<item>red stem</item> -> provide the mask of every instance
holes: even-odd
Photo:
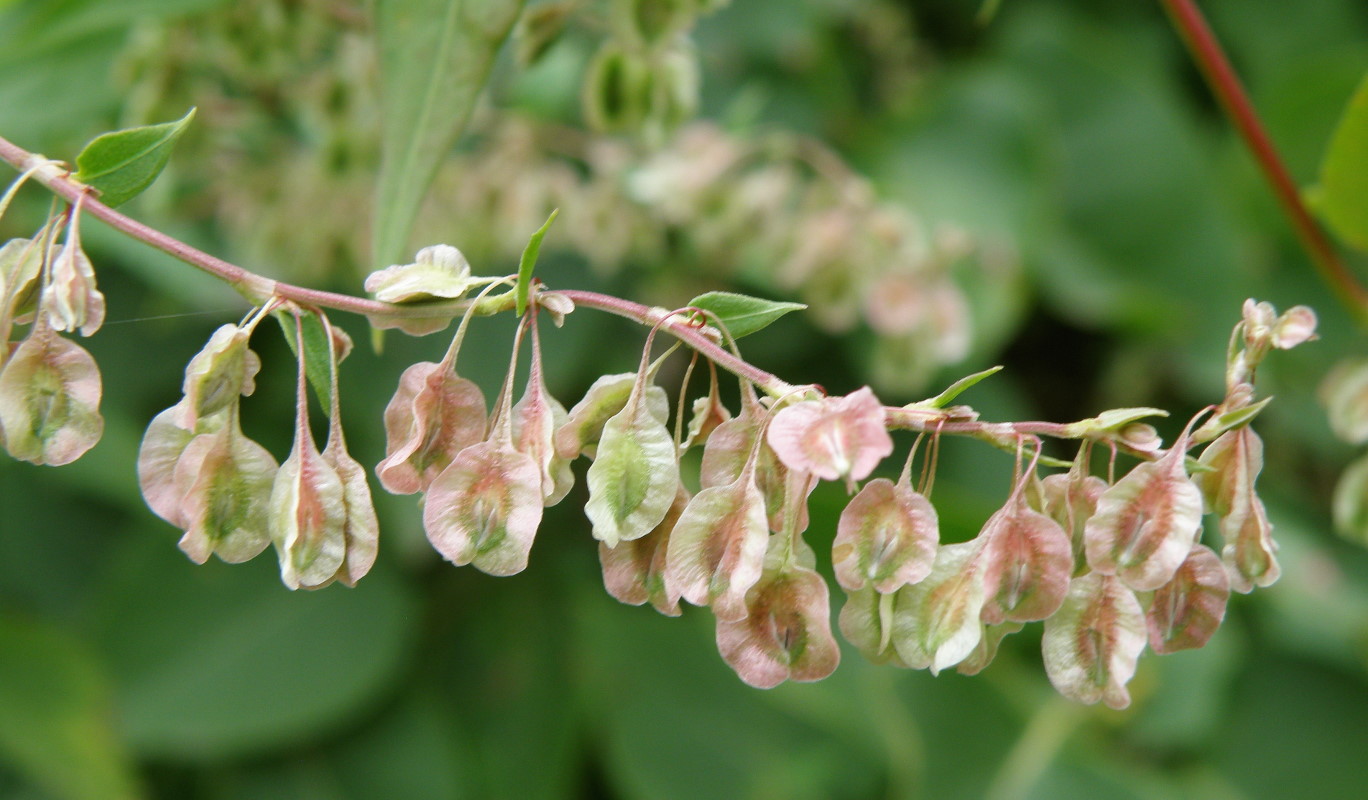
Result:
[[[1358,281],[1302,201],[1299,189],[1266,132],[1239,79],[1215,36],[1193,0],[1160,0],[1215,95],[1242,137],[1292,224],[1302,244],[1321,276],[1360,323],[1368,324],[1368,291]]]

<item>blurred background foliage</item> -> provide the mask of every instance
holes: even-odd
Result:
[[[500,52],[467,134],[441,167],[411,242],[457,244],[482,274],[504,273],[552,205],[562,206],[538,272],[549,283],[673,306],[706,289],[727,288],[813,304],[745,342],[748,359],[792,382],[818,382],[841,393],[871,382],[886,402],[905,403],[995,362],[1008,367],[964,398],[989,418],[1069,421],[1122,405],[1171,408],[1165,435],[1221,393],[1225,342],[1245,297],[1318,308],[1322,341],[1269,360],[1261,387],[1279,398],[1258,420],[1268,453],[1262,484],[1285,570],[1274,588],[1232,601],[1224,627],[1205,650],[1142,660],[1126,712],[1077,706],[1054,695],[1040,667],[1038,626],[1008,640],[994,665],[975,679],[870,666],[852,650],[826,682],[760,691],[745,687],[715,653],[710,615],[691,609],[678,621],[617,604],[603,592],[579,489],[546,516],[528,572],[505,580],[446,565],[427,546],[413,499],[378,494],[384,543],[376,570],[356,588],[289,594],[267,556],[243,566],[192,565],[174,547],[178,534],[143,507],[133,466],[143,425],[178,397],[182,368],[217,325],[240,318],[241,302],[211,279],[93,223],[84,232],[111,310],[105,330],[87,344],[105,373],[105,439],[75,465],[56,470],[0,459],[0,798],[391,798],[1360,797],[1368,780],[1368,556],[1331,532],[1330,490],[1354,450],[1332,438],[1314,391],[1333,362],[1364,351],[1362,333],[1317,280],[1246,153],[1222,118],[1156,4],[1100,0],[1011,0],[986,24],[971,0],[739,0],[699,20],[687,52],[701,82],[696,116],[637,136],[589,133],[581,111],[587,70],[616,25],[611,2],[582,11],[535,62],[525,34]],[[10,0],[0,3],[0,134],[29,149],[68,159],[97,132],[200,112],[161,180],[125,210],[151,225],[271,276],[354,293],[371,268],[369,222],[380,157],[376,59],[367,5],[351,0]],[[1299,182],[1311,185],[1335,123],[1368,65],[1368,7],[1358,0],[1209,0],[1203,3]],[[406,364],[436,357],[447,341],[389,335],[383,357],[359,347],[343,371],[343,410],[354,455],[373,465],[384,452],[380,413]],[[597,375],[634,368],[641,331],[584,311],[545,337],[551,390],[569,406]],[[1007,495],[1011,458],[975,443],[947,442],[936,487],[945,540],[968,539]],[[284,343],[264,329],[254,344],[266,364],[242,417],[247,433],[283,457],[290,440],[294,365]],[[504,371],[511,320],[478,320],[458,366],[493,395]],[[829,484],[814,494],[810,542],[827,550],[845,494]],[[3,222],[3,237],[28,234],[49,202],[31,189]],[[926,303],[942,315],[927,328],[902,322]],[[364,343],[364,323],[339,321]]]

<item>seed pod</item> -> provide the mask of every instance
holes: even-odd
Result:
[[[864,587],[847,593],[847,600],[840,613],[838,622],[842,635],[873,663],[880,664],[891,662],[900,667],[907,667],[892,645],[892,638],[897,600],[901,593],[881,594],[871,585],[867,583]]]
[[[799,402],[781,409],[768,428],[767,441],[781,461],[790,469],[810,473],[824,480],[860,481],[867,477],[878,463],[892,451],[892,441],[886,429],[883,406],[866,386],[847,396]]]
[[[1191,549],[1200,530],[1202,510],[1202,494],[1185,472],[1186,437],[1182,436],[1166,455],[1156,461],[1140,464],[1099,496],[1096,513],[1087,521],[1085,528],[1085,554],[1090,568],[1104,575],[1116,575],[1135,591],[1155,590],[1170,580]]]
[[[39,293],[42,267],[41,246],[40,241],[23,238],[13,238],[0,247],[0,321],[7,319],[17,322],[22,321],[32,310]],[[0,367],[5,360],[0,357]]]
[[[66,241],[52,262],[50,280],[43,292],[42,304],[51,327],[58,331],[79,331],[82,336],[90,336],[100,328],[105,316],[105,298],[97,288],[92,264],[82,249],[79,234],[79,214],[81,203],[79,199],[73,209]]]
[[[988,520],[979,536],[984,542],[984,577],[986,601],[981,615],[984,622],[993,626],[1005,621],[1025,622],[1045,619],[1055,612],[1064,600],[1073,566],[1071,543],[1063,528],[1049,517],[1028,507],[1021,492],[1016,492],[1008,503]]]
[[[1272,539],[1272,530],[1262,503],[1255,492],[1254,485],[1263,463],[1261,439],[1249,426],[1225,432],[1207,447],[1199,461],[1210,469],[1195,479],[1208,505],[1220,517],[1219,526],[1224,540],[1223,559],[1230,572],[1232,589],[1247,594],[1256,586],[1269,586],[1279,578],[1280,570],[1276,557],[1277,546]]]
[[[690,500],[676,524],[668,545],[665,576],[667,591],[696,605],[710,605],[718,619],[737,620],[746,616],[745,595],[762,574],[769,535],[763,499],[755,483],[753,469],[746,469],[737,480],[727,485],[703,488]]]
[[[593,524],[593,537],[613,547],[620,541],[635,539],[647,534],[661,522],[673,501],[679,481],[679,472],[674,441],[664,423],[654,416],[645,402],[640,401],[641,391],[634,391],[624,408],[605,423],[595,459],[585,476],[590,496],[584,510]]]
[[[1085,568],[1083,561],[1086,523],[1095,513],[1098,501],[1108,485],[1099,477],[1077,473],[1072,470],[1067,473],[1048,475],[1041,481],[1042,511],[1058,523],[1070,537],[1073,557],[1077,569]]]
[[[102,385],[98,367],[89,353],[75,343],[56,335],[45,323],[39,320],[26,340],[15,349],[0,371],[0,426],[5,447],[13,458],[41,465],[60,466],[76,460],[98,442],[103,430],[103,420],[99,413]]]
[[[186,528],[181,509],[183,487],[178,487],[175,478],[176,464],[198,432],[180,427],[178,423],[185,415],[185,400],[165,410],[154,417],[147,429],[140,446],[137,467],[140,486],[145,502],[161,518],[182,529]],[[217,414],[199,419],[200,427],[198,433],[215,433],[227,422],[227,414]]]
[[[1114,709],[1126,708],[1131,700],[1125,685],[1135,673],[1138,658],[1146,644],[1146,626],[1143,612],[1136,596],[1118,577],[1090,573],[1072,580],[1064,603],[1056,613],[1045,621],[1042,648],[1045,668],[1051,683],[1063,696],[1091,705],[1101,700]]]
[[[879,593],[887,594],[924,579],[931,571],[939,538],[938,519],[934,508],[926,497],[912,489],[910,482],[894,483],[888,479],[878,478],[868,482],[842,512],[833,544],[833,565],[837,581],[848,591],[857,591],[870,582]]]
[[[930,575],[921,582],[899,589],[893,631],[893,642],[899,656],[909,667],[916,669],[930,668],[933,674],[958,663],[972,653],[982,634],[980,618],[985,598],[984,571],[981,540],[940,546]]]
[[[190,440],[175,463],[173,477],[174,492],[178,495],[173,514],[164,514],[154,505],[152,509],[186,531],[177,546],[195,563],[206,563],[211,553],[228,563],[242,563],[258,555],[270,544],[269,519],[274,480],[277,474],[277,463],[268,451],[242,434],[235,413],[231,413],[215,432],[198,434]],[[161,457],[169,456],[177,435],[155,419],[147,437],[165,437],[166,444]],[[162,504],[167,493],[164,488],[158,503]]]
[[[710,387],[708,395],[695,399],[692,408],[692,415],[689,422],[686,436],[680,450],[686,450],[695,445],[705,445],[714,430],[731,419],[730,411],[721,402],[717,379],[716,366],[710,360],[709,364],[710,376]]]
[[[187,366],[183,386],[185,401],[177,405],[183,415],[176,423],[185,430],[195,430],[199,418],[214,414],[237,402],[240,396],[250,396],[255,388],[254,379],[261,366],[260,358],[247,347],[252,328],[238,325],[224,325],[215,331],[203,349],[193,357]]]
[[[431,484],[424,503],[423,520],[428,539],[443,557],[457,566],[471,564],[487,574],[503,576],[515,574],[526,568],[531,547],[542,516],[542,473],[533,460],[504,441],[486,441],[465,448]]]
[[[620,412],[626,404],[637,376],[634,372],[600,377],[593,383],[587,393],[570,411],[566,423],[558,428],[554,437],[557,454],[563,459],[572,460],[581,454],[593,457],[607,420]],[[646,405],[652,416],[664,424],[668,418],[668,397],[660,387],[651,385],[645,389]]]
[[[720,424],[710,435],[705,445],[700,467],[700,487],[729,485],[740,476],[755,447],[756,438],[761,435],[766,411],[755,396],[753,387],[747,385],[742,388],[742,407],[738,416]],[[786,509],[792,506],[797,510],[796,528],[801,532],[809,526],[806,502],[786,503],[790,471],[769,446],[761,442],[754,466],[756,484],[762,493],[771,531],[784,530]],[[814,479],[804,485],[803,500],[817,484]]]
[[[670,590],[665,578],[665,574],[670,538],[681,515],[692,496],[682,484],[678,487],[674,501],[662,522],[646,536],[634,540],[622,542],[611,548],[600,541],[598,549],[605,587],[610,595],[621,602],[631,605],[641,605],[649,600],[659,612],[668,616],[680,616],[679,596]]]
[[[723,658],[747,684],[759,688],[771,688],[789,679],[801,682],[821,680],[831,674],[840,662],[839,650],[830,629],[828,588],[820,575],[809,569],[791,564],[768,568],[758,582],[746,593],[742,616],[735,619],[718,618],[716,636],[718,648]],[[774,547],[783,547],[782,537],[776,535]]]
[[[1213,551],[1200,544],[1195,546],[1172,580],[1156,590],[1146,615],[1149,645],[1158,655],[1203,647],[1223,621],[1230,590],[1230,581],[1225,567]]]
[[[319,315],[332,343],[330,355],[331,399],[328,440],[322,455],[323,460],[335,470],[342,484],[345,519],[343,525],[345,556],[334,578],[345,585],[353,586],[370,571],[378,554],[378,521],[366,475],[366,470],[348,452],[341,423],[338,365],[350,350],[351,342],[343,330],[332,327],[325,315]]]
[[[512,408],[512,437],[516,449],[528,455],[542,471],[542,492],[545,506],[558,504],[572,488],[574,479],[569,460],[558,455],[554,443],[555,432],[567,423],[568,415],[564,407],[546,391],[542,373],[540,345],[533,316],[533,353],[528,383],[523,398]]]
[[[401,376],[398,389],[386,408],[384,416],[387,441],[385,458],[376,466],[376,473],[385,489],[396,494],[410,494],[424,490],[461,450],[482,440],[486,434],[487,414],[484,398],[476,384],[459,376],[445,363],[419,362],[407,368]]]

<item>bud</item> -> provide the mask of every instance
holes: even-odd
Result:
[[[847,396],[794,403],[778,411],[768,429],[768,442],[783,463],[790,469],[810,473],[824,480],[844,479],[850,482],[864,480],[881,460],[892,452],[892,441],[886,429],[883,406],[867,386]]]
[[[42,320],[36,322],[28,338],[15,349],[0,371],[0,430],[4,436],[4,445],[14,458],[36,464],[58,466],[75,461],[98,442],[103,430],[103,420],[99,413],[102,385],[98,367],[89,353],[75,343],[56,335]]]
[[[925,496],[913,490],[909,482],[894,483],[888,479],[878,478],[868,482],[842,512],[833,544],[833,565],[837,581],[848,591],[856,591],[871,583],[880,594],[896,592],[901,586],[917,583],[931,572],[939,539],[938,519],[934,508]]]
[[[211,553],[228,563],[242,563],[261,553],[270,543],[268,518],[277,464],[269,452],[242,434],[235,412],[230,412],[217,430],[193,436],[175,462],[173,481],[178,496],[173,514],[165,514],[153,504],[153,510],[185,531],[178,546],[195,563],[205,563]],[[166,423],[155,420],[144,440],[157,436],[173,447],[177,434],[166,432]],[[163,456],[169,456],[171,447],[163,446]],[[156,498],[159,505],[165,503],[164,496]]]
[[[783,565],[781,559],[771,557],[763,576],[745,595],[744,615],[736,619],[718,617],[716,639],[721,656],[747,684],[759,688],[771,688],[789,679],[801,682],[821,680],[831,674],[840,662],[839,649],[830,629],[828,589],[824,580],[815,571],[792,564]],[[771,551],[787,548],[782,536],[776,536]]]
[[[941,545],[930,575],[919,583],[899,589],[893,631],[893,643],[900,658],[910,667],[916,669],[930,668],[933,674],[958,663],[970,655],[978,645],[982,632],[980,618],[986,595],[981,540],[955,544]]]
[[[986,601],[982,613],[984,623],[1025,622],[1045,619],[1055,612],[1063,602],[1074,566],[1071,541],[1061,526],[1049,517],[1028,507],[1022,492],[1018,491],[984,526],[979,538],[984,541],[984,580]]]
[[[398,389],[385,409],[386,457],[375,468],[381,484],[393,494],[410,494],[424,490],[461,450],[483,439],[486,431],[487,415],[484,398],[477,385],[466,379],[458,377],[447,363],[419,362],[407,368],[401,376]]]
[[[51,327],[58,331],[79,331],[82,336],[89,337],[101,327],[105,314],[105,298],[97,288],[92,264],[82,249],[79,234],[79,215],[81,204],[79,199],[73,209],[65,243],[52,263],[50,280],[43,292],[42,303]]]
[[[1045,669],[1052,684],[1065,697],[1092,705],[1100,700],[1113,709],[1123,709],[1131,703],[1126,683],[1133,677],[1139,657],[1146,644],[1146,624],[1143,611],[1133,591],[1116,577],[1091,573],[1072,579],[1065,601],[1059,610],[1045,621],[1042,645]]]
[[[605,587],[610,595],[621,602],[631,605],[641,605],[649,600],[660,613],[670,616],[680,616],[679,595],[670,590],[666,582],[665,575],[670,538],[679,519],[691,498],[687,489],[681,484],[677,489],[674,501],[662,522],[644,537],[619,543],[615,548],[600,542],[598,548]]]
[[[1221,561],[1212,550],[1200,544],[1195,546],[1172,580],[1155,591],[1146,618],[1150,648],[1160,655],[1204,646],[1222,623],[1230,591],[1230,580]]]
[[[1187,555],[1200,532],[1202,509],[1202,494],[1186,473],[1184,463],[1187,438],[1184,434],[1166,455],[1156,461],[1140,464],[1099,496],[1096,512],[1085,525],[1085,553],[1089,566],[1101,574],[1118,576],[1131,588],[1141,592],[1156,589],[1170,580]]]

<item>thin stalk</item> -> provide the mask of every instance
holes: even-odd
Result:
[[[1298,187],[1267,133],[1246,92],[1217,39],[1193,0],[1160,0],[1214,94],[1234,124],[1293,226],[1302,245],[1323,279],[1360,323],[1368,326],[1368,291],[1357,279],[1304,204]]]

